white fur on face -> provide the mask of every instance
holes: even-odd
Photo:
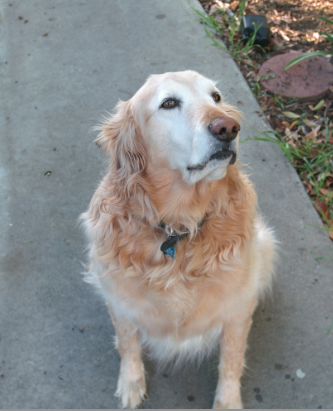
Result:
[[[223,111],[223,102],[216,103],[211,95],[215,92],[221,94],[216,87],[214,82],[192,71],[174,73],[168,73],[151,77],[134,98],[140,98],[144,92],[148,107],[144,108],[148,111],[149,119],[144,128],[144,137],[148,139],[149,147],[153,154],[168,161],[171,168],[181,170],[185,182],[193,184],[205,178],[209,181],[221,179],[225,177],[231,157],[224,160],[208,160],[210,156],[221,149],[220,143],[208,130],[209,122],[202,119],[204,112],[209,112],[209,108],[216,111],[217,107],[221,109],[221,116],[227,116]],[[160,107],[166,98],[173,98],[179,100],[179,107],[166,109]],[[202,165],[202,169],[188,170],[188,168]],[[230,146],[236,151],[237,142],[233,141]],[[146,94],[149,87],[150,95]]]

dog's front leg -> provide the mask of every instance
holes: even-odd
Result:
[[[256,301],[247,312],[247,315],[242,318],[234,318],[223,324],[223,329],[221,337],[219,371],[219,377],[214,404],[214,409],[242,409],[242,404],[240,390],[240,379],[242,375],[244,364],[244,356],[246,348],[246,341],[252,322],[252,314],[256,305]]]
[[[116,331],[117,337],[116,345],[121,358],[120,371],[117,387],[117,390],[115,394],[121,401],[123,408],[135,408],[145,399],[146,393],[146,387],[143,362],[141,356],[141,347],[138,332],[124,319],[116,316],[110,306],[109,307],[110,314]]]

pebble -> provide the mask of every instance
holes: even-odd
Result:
[[[258,402],[262,402],[263,400],[261,396],[262,395],[256,395],[256,397],[255,397]]]
[[[301,378],[301,379],[305,377],[306,374],[302,372],[301,368],[300,370],[299,368],[296,372],[297,377]]]

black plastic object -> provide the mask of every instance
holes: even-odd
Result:
[[[244,38],[244,42],[249,41],[252,37],[255,30],[255,27],[258,28],[255,39],[254,43],[259,45],[265,47],[269,45],[269,29],[267,21],[264,16],[254,15],[243,15],[241,24],[241,28],[240,28]]]

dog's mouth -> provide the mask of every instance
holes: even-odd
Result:
[[[189,171],[199,171],[204,169],[210,161],[215,160],[225,160],[231,157],[230,163],[228,164],[233,164],[236,162],[236,158],[237,156],[235,151],[227,149],[228,150],[219,150],[211,155],[208,160],[200,164],[193,166],[188,166],[187,169]]]

